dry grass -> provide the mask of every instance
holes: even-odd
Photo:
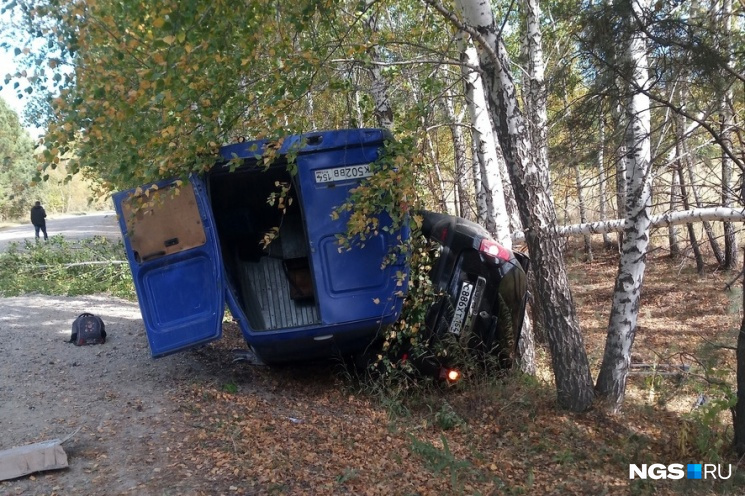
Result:
[[[629,480],[629,463],[738,463],[727,447],[731,419],[725,414],[706,420],[694,405],[701,394],[714,401],[718,390],[702,379],[706,371],[723,371],[720,379],[733,384],[733,352],[713,349],[715,343],[734,345],[734,330],[740,324],[739,299],[723,290],[731,276],[711,269],[703,278],[696,275],[692,264],[669,260],[657,251],[649,259],[634,355],[636,362],[691,365],[690,374],[679,376],[631,376],[623,412],[612,416],[599,407],[585,414],[570,414],[557,409],[546,350],[538,349],[540,373],[537,378],[508,375],[502,378],[476,377],[458,387],[422,394],[418,390],[378,395],[371,386],[360,388],[338,373],[338,366],[309,365],[268,369],[230,363],[230,350],[244,345],[235,326],[226,327],[226,338],[197,352],[199,359],[215,365],[215,381],[192,383],[173,394],[172,438],[167,445],[169,469],[161,474],[161,483],[175,494],[349,494],[410,495],[473,494],[598,495],[605,494],[743,494],[743,478],[739,473],[726,482]],[[594,374],[602,356],[618,255],[596,249],[596,260],[588,265],[571,245],[568,254],[571,283]]]

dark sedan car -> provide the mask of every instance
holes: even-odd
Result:
[[[497,243],[484,228],[473,222],[453,216],[424,211],[422,230],[425,237],[439,245],[439,256],[430,274],[433,284],[442,294],[437,303],[430,308],[425,322],[435,344],[444,340],[458,341],[463,349],[469,350],[472,356],[481,359],[495,357],[501,367],[510,367],[515,354],[525,313],[529,259],[521,253],[512,251]],[[445,376],[451,368],[458,366],[453,357],[441,357],[429,356],[426,367],[437,367],[439,373]]]

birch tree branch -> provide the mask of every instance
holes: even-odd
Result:
[[[660,227],[706,221],[716,221],[745,222],[745,209],[737,209],[722,207],[708,207],[668,213],[651,217],[650,228]],[[591,234],[599,234],[623,231],[625,219],[615,219],[611,220],[571,225],[557,228],[557,235],[564,237]],[[522,242],[526,239],[523,231],[517,231],[512,234],[513,242]]]

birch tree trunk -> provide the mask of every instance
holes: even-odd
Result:
[[[371,94],[374,104],[374,114],[379,126],[388,130],[392,131],[393,127],[394,116],[389,96],[389,85],[382,73],[380,65],[372,64],[368,66],[372,83],[371,88]],[[370,34],[377,33],[377,13],[371,11],[375,3],[375,0],[367,0],[365,4],[365,9],[367,12],[367,16],[365,20],[365,26]],[[380,60],[377,45],[371,45],[368,49],[368,55],[372,61],[376,62]]]
[[[486,226],[486,219],[488,215],[488,206],[486,200],[486,195],[483,190],[482,180],[483,168],[479,154],[480,147],[476,137],[472,132],[472,138],[471,142],[472,152],[472,173],[476,207],[476,212],[477,222],[482,225]]]
[[[489,3],[478,0],[457,0],[456,4],[460,9],[470,34],[477,35],[479,60],[484,76],[492,118],[497,129],[510,177],[517,199],[522,223],[527,234],[527,242],[535,270],[538,291],[537,300],[541,308],[548,335],[559,405],[570,410],[583,411],[589,408],[594,398],[588,361],[567,278],[567,274],[559,239],[556,235],[556,214],[551,195],[551,187],[547,163],[537,163],[531,149],[529,131],[518,104],[516,90],[510,71],[510,61]],[[462,26],[457,17],[432,0],[426,0],[457,25]]]
[[[498,140],[496,138],[495,143],[499,150],[498,157],[498,163],[503,186],[504,197],[509,219],[510,231],[522,230],[522,225],[516,199],[507,168]],[[496,132],[492,134],[496,136]]]
[[[629,123],[627,135],[628,159],[626,213],[622,251],[614,291],[604,354],[596,386],[597,394],[608,401],[608,407],[613,411],[618,411],[623,401],[635,334],[649,238],[652,180],[650,138],[651,119],[650,100],[640,89],[649,86],[649,71],[646,50],[646,39],[640,30],[633,30],[625,53],[631,70],[630,79],[631,96],[627,108]],[[649,0],[632,0],[633,18],[645,19]]]
[[[587,217],[582,180],[580,168],[575,157],[577,156],[574,137],[571,134],[568,138],[570,141],[570,153],[572,157],[570,160],[571,166],[574,171],[575,184],[577,191],[577,195],[580,217],[580,223],[587,223]],[[590,234],[584,236],[584,249],[587,262],[592,262],[593,257]],[[569,105],[568,91],[565,84],[564,89],[564,105],[566,109],[567,118],[571,117],[570,103]]]
[[[466,152],[467,148],[463,134],[462,121],[462,117],[456,114],[453,102],[453,95],[449,90],[444,97],[443,106],[447,121],[449,125],[453,141],[454,155],[455,184],[458,197],[456,204],[457,208],[457,214],[465,218],[471,210],[470,205],[468,192],[468,178],[466,160]]]
[[[687,142],[687,134],[683,133],[679,138],[681,147],[682,158],[682,162],[687,171],[689,182],[690,191],[692,194],[696,208],[702,208],[703,206],[693,172],[693,165]],[[720,267],[724,265],[724,255],[711,225],[708,221],[703,222],[704,231],[708,239],[714,255]],[[685,118],[681,116],[682,122],[681,128],[685,128]]]
[[[440,160],[436,152],[436,148],[431,139],[431,136],[427,132],[425,140],[426,141],[425,145],[428,151],[434,172],[434,177],[430,177],[429,181],[430,185],[430,189],[439,203],[442,212],[450,213],[445,191],[445,186],[441,170],[439,164]]]
[[[626,176],[628,167],[627,160],[627,153],[625,141],[623,139],[616,149],[616,202],[617,218],[625,218],[626,214],[625,208],[626,202],[626,195],[627,185]],[[625,121],[620,103],[612,105],[612,116],[614,122],[619,123],[620,129],[625,125],[629,125]],[[623,240],[623,233],[619,233],[617,240],[619,251],[620,253]]]
[[[494,137],[488,105],[485,97],[483,80],[478,72],[472,70],[467,66],[478,66],[479,59],[476,48],[468,42],[465,36],[461,36],[461,57],[463,74],[466,86],[466,101],[472,124],[472,134],[480,164],[481,181],[480,182],[482,198],[476,200],[486,206],[486,222],[485,226],[498,242],[509,248],[512,247],[509,218],[506,207],[502,179],[500,175],[498,155],[501,151],[494,141]]]
[[[670,254],[670,258],[675,260],[679,258],[681,253],[677,238],[677,227],[671,224],[668,228],[668,242]],[[675,212],[677,205],[678,189],[678,175],[676,170],[673,170],[671,175],[669,212]]]
[[[684,164],[687,159],[685,155],[685,148],[683,144],[685,122],[681,115],[676,118],[676,166],[680,184],[681,198],[685,210],[690,209],[690,203],[684,170],[689,168]],[[687,228],[688,234],[697,268],[697,273],[702,274],[705,267],[695,230],[692,223],[688,223]]]
[[[524,17],[526,22],[525,47],[528,63],[527,94],[525,98],[527,122],[530,132],[532,150],[537,164],[548,164],[548,129],[547,94],[545,80],[545,68],[542,45],[542,32],[540,26],[540,20],[541,10],[538,0],[523,0]]]
[[[709,221],[745,222],[745,209],[736,209],[720,207],[708,207],[706,208],[684,210],[657,215],[650,217],[650,228],[665,227],[672,225],[676,225]],[[626,224],[626,219],[612,219],[614,220],[601,221],[584,224],[578,224],[558,228],[555,235],[563,237],[588,234],[598,234],[624,231]],[[523,232],[517,230],[513,235],[513,241],[518,242],[526,240]]]
[[[604,222],[608,218],[606,206],[608,199],[606,187],[605,158],[604,152],[605,146],[605,120],[602,114],[602,109],[600,109],[598,121],[598,131],[599,139],[597,160],[598,164],[598,171],[599,189],[600,203],[599,210],[600,220]],[[612,247],[608,233],[603,233],[602,236],[604,249],[608,250]]]
[[[694,258],[697,268],[697,274],[703,274],[705,266],[697,238],[695,230],[692,223],[687,223],[687,228],[689,239],[694,256]],[[680,182],[681,196],[684,207],[687,211],[690,207],[690,203],[688,199],[688,195],[683,168],[682,159],[679,159],[677,165]]]

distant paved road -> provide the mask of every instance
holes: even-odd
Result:
[[[70,239],[81,239],[98,235],[115,240],[122,238],[118,225],[115,212],[111,211],[89,213],[84,215],[70,215],[55,217],[47,217],[47,232],[50,237],[55,235],[61,234]],[[27,224],[0,229],[0,251],[4,251],[10,242],[17,242],[22,244],[24,239],[34,240],[34,227],[29,223]]]

